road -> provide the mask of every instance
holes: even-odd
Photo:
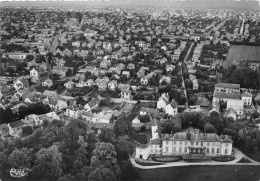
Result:
[[[244,29],[244,23],[245,19],[243,17],[242,23],[240,29],[240,35],[243,35]]]
[[[185,104],[187,110],[189,108],[187,95],[186,88],[184,80],[182,68],[181,67],[182,79],[182,87],[184,88],[184,92],[186,100],[187,100]],[[194,41],[190,46],[188,51],[184,59],[183,63],[187,64],[185,63],[187,63],[187,58],[188,60],[189,55],[194,44]]]
[[[55,52],[57,47],[59,44],[59,39],[61,32],[61,28],[58,33],[55,37],[51,48],[51,52],[54,53]]]
[[[226,19],[224,20],[219,24],[215,27],[210,30],[207,34],[208,37],[210,34],[213,30],[216,31],[225,24],[227,20]]]

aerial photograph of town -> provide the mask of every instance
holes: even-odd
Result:
[[[0,181],[230,181],[260,181],[260,1],[254,0],[65,0],[0,0]]]

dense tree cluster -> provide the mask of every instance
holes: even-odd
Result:
[[[133,180],[137,177],[129,160],[129,155],[133,153],[133,147],[130,142],[124,139],[119,139],[115,137],[113,130],[102,129],[102,134],[98,137],[92,132],[88,132],[89,128],[85,122],[80,120],[72,120],[67,126],[61,121],[55,120],[51,122],[44,121],[44,127],[36,129],[32,134],[21,139],[15,139],[7,141],[2,141],[0,144],[0,175],[2,179],[9,175],[4,171],[11,168],[28,168],[32,170],[28,175],[28,179],[35,180],[60,180],[58,181],[69,180],[71,181],[76,180],[109,180],[113,181],[120,180]]]
[[[224,73],[223,78],[225,78],[227,82],[231,83],[240,84],[241,87],[247,88],[258,89],[260,86],[260,76],[259,72],[255,71],[250,68],[248,63],[246,63],[242,62],[239,66],[233,65],[228,68]]]

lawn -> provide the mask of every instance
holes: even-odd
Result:
[[[260,53],[260,46],[255,46],[237,45],[231,45],[230,49],[229,49],[226,61],[224,62],[224,66],[225,68],[233,64],[237,64],[240,62],[238,61],[248,60],[259,61]]]

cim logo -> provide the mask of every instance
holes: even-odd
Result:
[[[28,174],[31,170],[27,168],[22,169],[18,169],[12,168],[8,170],[5,170],[10,173],[10,176],[15,177],[23,177],[28,175]],[[1,181],[1,178],[0,180]]]

